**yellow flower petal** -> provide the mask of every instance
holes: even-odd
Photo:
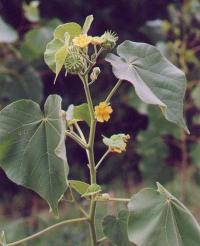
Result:
[[[88,46],[89,45],[91,41],[91,37],[86,34],[80,34],[80,35],[74,38],[73,39],[72,41],[74,45],[80,48],[84,48]]]

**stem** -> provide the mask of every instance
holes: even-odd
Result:
[[[97,164],[95,168],[96,168],[96,171],[98,169],[101,164],[110,152],[110,149],[108,149],[101,158]]]
[[[123,80],[118,80],[117,82],[107,97],[105,101],[107,103],[109,103],[112,97],[119,87],[121,85],[122,81]]]
[[[84,142],[86,145],[87,142],[83,133],[77,122],[74,124],[81,138]]]
[[[105,237],[103,237],[97,241],[97,245],[98,245],[105,241],[106,240],[108,239]]]
[[[88,144],[88,149],[86,150],[88,158],[90,171],[90,183],[92,184],[96,184],[96,171],[95,167],[94,150],[94,143],[96,127],[96,121],[95,117],[93,104],[89,88],[88,81],[88,74],[84,76],[80,76],[81,79],[83,83],[87,101],[89,109],[90,115],[91,120],[89,137]],[[95,217],[96,205],[95,196],[92,196],[91,203],[90,202],[89,221],[88,219],[90,232],[91,244],[92,246],[96,246],[97,242],[96,234],[95,221]]]
[[[110,198],[107,200],[100,200],[100,199],[96,201],[101,202],[106,202],[110,201],[121,202],[126,202],[124,203],[130,202],[131,199],[127,198]]]
[[[68,224],[80,222],[87,221],[87,218],[75,218],[77,219],[72,219],[63,221],[46,228],[46,229],[43,230],[39,232],[27,237],[23,239],[12,243],[8,243],[7,246],[15,246],[29,241],[39,237],[44,234],[49,232],[54,229],[65,225]]]
[[[86,145],[78,135],[73,132],[69,132],[67,131],[65,132],[66,136],[70,137],[72,139],[82,147],[82,148],[87,149],[88,146]]]
[[[71,188],[72,187],[69,187],[70,191],[70,192],[72,199],[73,202],[80,211],[84,214],[86,218],[88,218],[88,214],[87,213],[80,204],[79,204],[74,196],[73,192]]]

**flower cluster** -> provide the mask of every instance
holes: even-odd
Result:
[[[115,46],[118,39],[117,35],[115,33],[108,31],[106,31],[103,35],[99,37],[100,36],[95,36],[93,37],[86,34],[81,34],[73,39],[72,41],[74,45],[75,46],[79,48],[84,48],[88,47],[89,44],[96,45],[100,45],[106,49],[110,49],[114,47]]]

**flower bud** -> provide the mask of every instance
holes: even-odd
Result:
[[[97,80],[99,75],[101,71],[99,67],[94,67],[92,73],[90,75],[90,79],[93,81]]]

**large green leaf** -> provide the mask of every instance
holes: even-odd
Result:
[[[4,21],[1,17],[0,15],[0,43],[12,43],[14,42],[18,39],[18,35],[16,31],[8,24],[4,22]]]
[[[115,245],[120,246],[126,246],[133,245],[129,242],[127,232],[128,214],[128,212],[124,210],[123,210],[119,212],[118,217],[112,216],[110,215],[105,217],[102,224],[103,228],[104,235]]]
[[[43,90],[42,81],[40,77],[37,73],[34,68],[24,62],[20,60],[13,60],[13,61],[5,64],[5,67],[0,68],[0,103],[6,104],[12,101],[21,99],[23,98],[27,99],[31,99],[37,102],[41,102],[43,95]]]
[[[135,88],[136,93],[143,102],[158,105],[162,108],[162,111],[166,119],[177,124],[182,127],[187,131],[188,131],[183,118],[183,102],[186,86],[186,79],[184,73],[168,61],[160,52],[156,47],[147,44],[128,41],[126,41],[117,47],[117,52],[119,56],[112,54],[107,54],[106,60],[112,65],[115,76],[120,79],[129,81]]]
[[[131,201],[129,202],[128,207],[130,214],[128,225],[128,232],[129,240],[139,246],[196,246],[200,245],[200,228],[197,222],[188,209],[165,189],[158,182],[158,190],[150,189],[144,189],[132,197]]]
[[[11,180],[20,185],[22,185],[35,191],[43,198],[47,201],[55,214],[58,214],[58,203],[67,188],[67,181],[68,167],[66,157],[65,143],[64,139],[65,123],[61,116],[61,99],[58,95],[49,96],[44,106],[44,114],[40,109],[39,105],[30,100],[21,100],[11,104],[4,108],[0,113],[0,165]],[[2,147],[6,144],[7,151]]]

